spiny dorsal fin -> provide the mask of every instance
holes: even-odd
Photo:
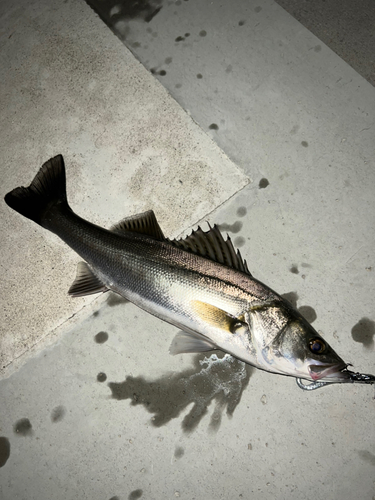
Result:
[[[153,211],[149,209],[149,211],[139,214],[125,218],[110,228],[111,231],[120,234],[120,235],[128,231],[135,232],[147,235],[152,237],[158,240],[165,240],[164,235],[158,223],[155,215]]]
[[[73,283],[69,289],[68,294],[75,297],[79,297],[102,292],[108,291],[108,288],[94,275],[89,267],[86,262],[79,262],[77,266],[77,270],[76,277]]]
[[[241,255],[239,250],[235,251],[231,240],[229,236],[227,236],[227,240],[224,239],[216,223],[213,228],[209,225],[209,231],[205,232],[198,225],[198,229],[185,238],[177,240],[167,240],[174,246],[222,264],[245,273],[252,276],[247,267],[246,261],[242,259]]]

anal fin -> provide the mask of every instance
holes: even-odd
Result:
[[[93,273],[86,262],[79,262],[77,266],[77,270],[76,277],[73,283],[69,289],[68,294],[75,297],[79,297],[97,293],[104,292],[109,290]]]

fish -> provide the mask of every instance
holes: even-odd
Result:
[[[180,239],[170,239],[165,236],[152,210],[125,218],[107,230],[84,219],[72,210],[67,200],[65,163],[62,155],[57,155],[44,163],[28,187],[17,187],[5,195],[5,202],[10,208],[55,234],[80,255],[83,261],[78,264],[76,276],[68,292],[73,298],[112,290],[150,314],[179,328],[170,348],[170,354],[201,352],[221,350],[257,368],[274,374],[295,377],[300,387],[309,390],[333,383],[361,382],[374,384],[375,376],[348,371],[348,365],[328,343],[287,300],[254,277],[249,270],[239,250],[235,250],[230,238],[224,239],[216,224],[205,232],[199,227],[188,236]]]

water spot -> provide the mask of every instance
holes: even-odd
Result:
[[[227,72],[225,73],[229,73],[232,72],[232,65],[228,65],[225,71]]]
[[[135,42],[131,44],[132,48],[137,48],[141,47],[141,44],[139,42]]]
[[[239,236],[234,239],[234,244],[235,248],[239,248],[243,246],[245,246],[244,245],[246,241],[244,237]]]
[[[356,342],[362,343],[364,348],[373,350],[374,346],[375,322],[366,317],[364,317],[352,328],[351,332],[353,340]]]
[[[259,189],[263,189],[267,187],[269,185],[269,181],[265,178],[262,178],[259,182]]]
[[[218,225],[219,230],[222,231],[228,231],[233,233],[237,233],[242,229],[243,223],[239,221],[237,221],[233,224],[229,224],[223,223]]]
[[[134,2],[121,2],[121,19],[140,19],[148,23],[159,13],[162,7],[162,0],[141,0]]]
[[[110,292],[106,302],[108,306],[113,307],[118,305],[127,303],[128,301],[128,300],[121,296],[117,294],[113,293]]]
[[[359,449],[358,454],[360,457],[362,459],[367,462],[373,466],[375,466],[375,455],[372,453],[366,450],[360,450]]]
[[[178,459],[182,457],[184,454],[184,449],[181,447],[176,447],[174,455],[174,457]]]
[[[99,316],[100,312],[101,311],[96,311],[93,313],[93,317],[95,317]]]
[[[165,60],[165,64],[169,64],[167,65],[171,64],[173,59],[171,58],[173,57],[167,57]]]
[[[97,381],[100,382],[105,382],[107,378],[107,375],[105,373],[101,372],[97,375]]]
[[[0,437],[0,468],[3,467],[6,463],[10,455],[10,444],[9,440],[5,437]]]
[[[164,70],[160,70],[159,73],[160,76],[164,76],[168,73]]]
[[[298,310],[301,314],[309,323],[313,323],[317,318],[317,315],[314,309],[310,306],[302,306],[298,308]]]
[[[245,20],[240,20],[238,23],[239,26],[243,26],[245,24]]]
[[[218,130],[219,128],[217,124],[215,123],[213,123],[209,125],[209,129],[214,130]]]
[[[186,38],[190,36],[190,33],[185,33],[185,35],[184,35]]]
[[[175,40],[175,42],[180,42],[185,40],[185,38],[181,36],[178,36]]]
[[[298,131],[300,127],[298,126],[300,125],[294,125],[291,130],[290,133],[291,135],[295,135]]]
[[[257,14],[258,13],[262,11],[262,7],[260,6],[257,6],[257,8],[256,6],[254,10]]]
[[[290,268],[290,272],[294,274],[299,274],[299,271],[297,265],[292,265]]]
[[[314,47],[314,51],[316,52],[320,52],[322,49],[323,48],[319,45],[317,45]]]
[[[297,308],[298,294],[295,292],[288,292],[290,293],[283,294],[280,296],[284,299],[289,302],[292,306],[292,307]]]
[[[108,340],[109,336],[107,332],[101,331],[95,335],[94,338],[95,342],[99,344],[103,344],[104,343]]]
[[[202,74],[199,73],[195,76],[199,79],[202,79],[203,78]]]
[[[207,33],[205,30],[201,30],[203,31],[200,31],[199,36],[204,37],[208,34]]]
[[[301,144],[303,147],[308,147],[308,142],[306,141],[302,141]]]
[[[236,213],[239,217],[243,217],[247,214],[247,210],[246,207],[242,206],[237,209]]]
[[[14,433],[21,436],[32,436],[33,432],[32,430],[32,426],[29,419],[27,418],[22,418],[15,423],[13,427]]]
[[[54,423],[61,421],[63,419],[66,412],[66,411],[64,407],[65,406],[59,405],[52,410],[51,415],[51,421]]]
[[[119,500],[121,499],[117,496],[113,496],[115,497],[111,497],[110,500]]]
[[[150,68],[150,73],[152,74],[156,74],[157,71],[156,68]]]
[[[219,353],[207,357],[203,354],[195,356],[193,367],[177,373],[165,375],[155,380],[147,380],[141,376],[137,377],[127,376],[125,381],[119,383],[111,382],[108,385],[112,393],[112,398],[119,400],[129,399],[132,406],[143,405],[146,410],[153,415],[151,421],[154,426],[159,427],[178,417],[193,402],[193,406],[183,419],[181,425],[184,432],[189,432],[194,430],[207,412],[211,403],[215,401],[216,405],[213,411],[210,424],[211,429],[215,430],[220,424],[218,417],[226,410],[227,416],[232,416],[241,399],[242,393],[247,386],[254,368],[227,354]]]
[[[263,394],[260,400],[263,405],[266,405],[267,403],[267,396],[264,394]]]
[[[129,500],[135,500],[141,498],[144,490],[138,489],[131,492],[128,497]]]
[[[182,85],[181,83],[177,83],[175,86],[175,88],[179,89],[180,87],[181,89]]]

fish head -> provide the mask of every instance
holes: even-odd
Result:
[[[290,320],[271,343],[264,350],[264,356],[271,361],[271,367],[277,368],[279,373],[315,381],[330,382],[348,382],[350,377],[349,372],[345,371],[348,365],[315,330],[303,317],[297,317]]]

